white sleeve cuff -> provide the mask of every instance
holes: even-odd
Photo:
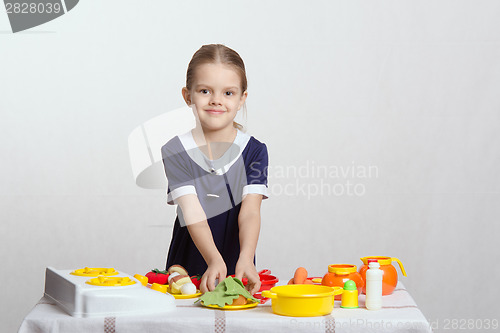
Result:
[[[266,185],[260,184],[251,184],[249,185],[245,185],[243,188],[242,198],[243,198],[248,194],[260,194],[263,196],[263,200],[268,198],[268,188]]]
[[[172,191],[167,194],[167,203],[171,205],[177,204],[176,200],[180,197],[189,194],[193,194],[197,195],[196,188],[192,185],[186,185],[178,188]]]

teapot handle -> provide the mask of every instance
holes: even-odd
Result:
[[[404,276],[407,276],[404,268],[402,263],[398,258],[392,257],[391,259],[392,261],[396,261],[398,263],[402,273],[403,273]]]

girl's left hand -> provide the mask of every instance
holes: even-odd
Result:
[[[248,279],[248,283],[246,288],[252,295],[260,289],[261,285],[260,278],[254,265],[252,261],[248,260],[244,260],[240,258],[236,264],[235,273],[235,277],[241,280],[244,276]]]

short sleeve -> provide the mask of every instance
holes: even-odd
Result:
[[[251,155],[250,161],[247,165],[246,171],[247,177],[247,185],[244,186],[242,196],[243,197],[247,194],[261,194],[264,200],[268,198],[268,183],[267,179],[268,175],[268,155],[267,148],[265,144],[261,143],[255,151]]]
[[[175,148],[173,143],[169,142],[161,148],[163,162],[168,184],[167,193],[167,203],[171,205],[177,204],[176,200],[180,197],[187,194],[197,194],[195,187],[194,178],[191,171],[189,169],[189,163],[187,159],[188,157],[186,152]]]

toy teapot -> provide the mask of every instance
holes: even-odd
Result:
[[[382,284],[382,295],[390,295],[394,290],[397,284],[398,280],[398,274],[395,267],[392,264],[393,260],[397,262],[404,276],[406,275],[403,265],[398,258],[381,256],[371,256],[360,258],[364,265],[360,266],[359,272],[364,280],[366,280],[366,272],[368,269],[368,259],[377,259],[380,265],[380,269],[384,272]],[[366,286],[363,286],[363,293],[366,293]]]
[[[365,284],[363,279],[361,275],[357,271],[356,265],[346,264],[333,264],[328,266],[328,271],[321,280],[321,284],[325,286],[336,287],[343,288],[345,282],[349,280],[354,281],[358,291],[360,293]],[[341,300],[341,294],[334,297],[337,300]]]

